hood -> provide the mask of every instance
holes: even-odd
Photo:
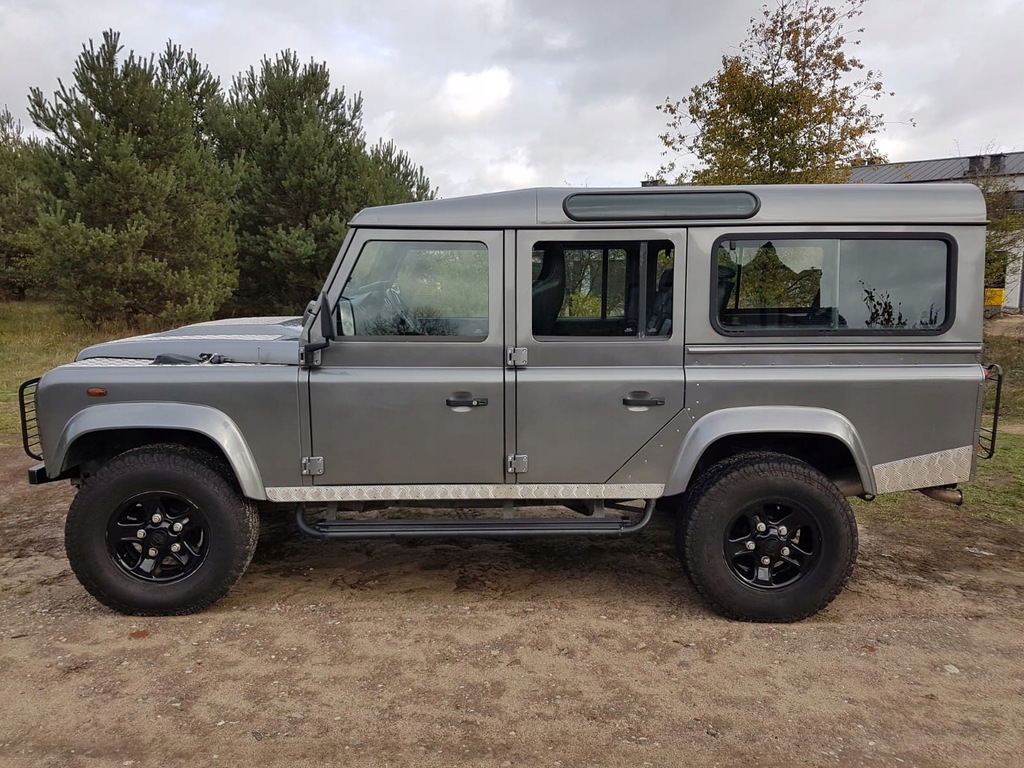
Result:
[[[226,362],[298,365],[298,341],[302,328],[302,317],[265,317],[229,319],[199,323],[163,332],[143,335],[96,344],[83,350],[75,359],[112,358],[151,359],[159,355],[177,355],[197,358],[202,355],[218,355]]]

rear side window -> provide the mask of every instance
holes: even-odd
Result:
[[[937,333],[945,329],[952,319],[949,299],[953,268],[952,244],[945,239],[877,238],[806,238],[766,236],[752,239],[724,238],[718,242],[712,314],[720,331],[727,332]]]
[[[551,340],[561,337],[620,338],[668,338],[672,331],[674,245],[669,241],[596,240],[587,242],[567,241],[542,241],[532,244],[532,325],[534,337]]]

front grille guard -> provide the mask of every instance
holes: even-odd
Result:
[[[24,382],[20,387],[18,392],[23,443],[24,449],[27,455],[34,459],[42,460],[42,445],[39,430],[36,400],[39,378],[35,378]]]
[[[995,456],[1001,400],[1001,393],[1004,377],[1002,367],[996,364],[986,365],[986,387],[994,382],[996,387],[990,427],[982,426],[980,428],[977,450],[980,459],[989,459]],[[983,413],[982,419],[983,425],[986,419]]]

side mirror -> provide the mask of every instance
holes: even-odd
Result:
[[[354,311],[352,301],[345,297],[340,297],[337,306],[337,320],[340,324],[340,335],[350,337],[356,335]]]
[[[317,311],[319,311],[320,328],[321,334],[324,340],[329,341],[337,339],[337,330],[334,316],[327,297],[326,293],[323,291],[317,301]]]
[[[307,342],[301,346],[299,356],[300,364],[307,366],[320,366],[320,351],[328,347],[331,341],[337,338],[337,330],[326,293],[322,292],[316,301],[314,311],[319,311],[319,325],[321,340]]]

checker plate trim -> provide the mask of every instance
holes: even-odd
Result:
[[[917,456],[873,466],[873,473],[878,494],[953,484],[970,480],[974,451],[973,445]]]
[[[664,492],[664,484],[523,484],[465,485],[448,484],[442,485],[327,486],[309,487],[266,487],[267,499],[274,502],[306,503],[311,502],[360,501],[443,500],[539,499],[556,500],[617,499],[621,500],[659,498]]]

